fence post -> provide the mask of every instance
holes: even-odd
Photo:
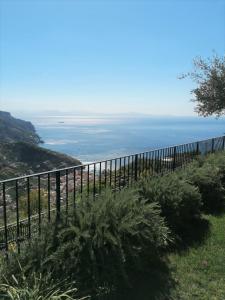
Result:
[[[59,219],[60,215],[60,207],[61,209],[60,205],[61,206],[60,200],[61,202],[60,187],[60,171],[56,171],[56,218]]]
[[[176,166],[176,150],[177,150],[175,145],[173,152],[173,164],[172,169],[175,170]]]
[[[223,136],[222,146],[222,150],[224,150],[225,146],[225,136]]]
[[[135,181],[137,181],[138,177],[138,154],[136,154],[135,157],[135,167],[134,165],[135,171],[135,175],[134,173],[135,177]]]
[[[197,140],[196,147],[196,154],[199,155],[199,142]]]
[[[214,138],[212,138],[212,146],[211,151],[213,154],[214,150]]]

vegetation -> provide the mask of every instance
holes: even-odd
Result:
[[[225,222],[225,216],[224,214],[220,216],[214,216],[210,215],[206,217],[210,225],[211,230],[209,236],[200,244],[190,248],[186,251],[174,253],[169,255],[169,265],[171,272],[171,276],[174,283],[174,287],[171,291],[171,299],[178,299],[187,300],[191,299],[208,300],[214,299],[219,300],[225,299],[225,262],[224,258],[225,240],[224,230],[223,230]]]
[[[225,204],[225,156],[223,152],[219,153],[211,154],[204,158],[200,157],[199,159],[190,164],[184,169],[180,172],[178,172],[178,175],[186,180],[191,184],[196,186],[199,190],[201,194],[203,204],[202,208],[203,212],[210,213],[217,213],[224,210]]]
[[[22,282],[18,282],[16,278],[17,277],[13,277],[14,284],[13,285],[9,283],[0,284],[0,295],[1,299],[22,300],[60,300],[62,299],[67,300],[72,299],[79,300],[76,298],[71,298],[71,294],[75,294],[77,290],[76,288],[72,288],[68,287],[66,282],[64,281],[59,284],[52,283],[49,289],[49,277],[43,278],[41,274],[37,275],[38,274],[32,274],[31,277],[32,277],[33,285],[32,287],[28,285],[28,279],[23,275]],[[88,299],[88,297],[84,297],[80,300]]]
[[[174,249],[166,255],[164,264],[157,263],[151,273],[144,271],[134,275],[134,281],[133,288],[119,293],[114,297],[108,298],[111,300],[186,300],[221,300],[225,299],[225,262],[224,258],[225,240],[224,230],[225,214],[219,216],[214,216],[210,215],[204,216],[205,222],[208,226],[204,229],[195,228],[195,233],[198,229],[198,235],[191,245],[182,250],[178,249]]]
[[[148,203],[144,199],[140,199],[139,195],[135,190],[129,189],[117,193],[116,195],[109,191],[98,198],[94,201],[88,198],[80,203],[74,212],[68,217],[62,217],[61,221],[57,224],[57,229],[53,230],[49,227],[43,228],[41,238],[34,239],[29,247],[29,251],[22,252],[19,256],[15,255],[10,264],[4,271],[6,277],[9,281],[13,273],[20,283],[21,277],[21,269],[18,263],[18,258],[31,287],[34,283],[31,274],[41,272],[43,276],[50,276],[52,281],[61,281],[68,277],[70,281],[76,281],[78,287],[82,290],[89,291],[93,294],[102,293],[120,286],[129,285],[129,272],[144,268],[146,260],[150,262],[160,258],[160,251],[165,248],[169,240],[169,231],[164,222],[157,205]]]
[[[224,205],[225,201],[225,192],[223,183],[221,179],[222,173],[221,175],[220,170],[215,164],[211,164],[206,161],[202,166],[196,168],[196,163],[189,166],[183,171],[181,175],[187,180],[198,188],[202,196],[203,207],[203,211],[209,213],[213,212],[220,211]]]
[[[162,211],[162,215],[165,219],[169,227],[176,236],[181,238],[185,234],[187,230],[193,229],[193,222],[199,220],[201,217],[201,195],[198,189],[194,186],[189,183],[185,180],[178,177],[177,174],[171,174],[166,176],[158,177],[148,180],[143,180],[140,184],[140,193],[148,202],[152,203],[156,203],[160,205]]]
[[[192,90],[192,94],[196,97],[192,100],[197,103],[196,111],[199,115],[206,116],[212,115],[214,114],[218,117],[225,114],[225,57],[220,57],[215,54],[211,59],[205,60],[199,57],[194,60],[194,71],[186,74],[180,78],[190,77],[193,81],[197,83],[197,87]]]
[[[75,209],[67,216],[62,213],[61,218],[55,223],[43,227],[41,236],[32,239],[28,245],[24,244],[20,254],[10,253],[9,264],[2,263],[0,272],[2,284],[0,289],[6,300],[12,291],[22,296],[17,299],[29,299],[28,295],[34,295],[32,299],[45,299],[46,295],[57,295],[56,299],[73,299],[89,296],[93,299],[151,299],[155,300],[176,299],[224,299],[225,292],[224,285],[225,272],[224,255],[225,237],[222,230],[224,219],[223,209],[224,205],[223,190],[225,186],[225,158],[224,153],[212,154],[205,158],[200,158],[185,168],[174,173],[160,177],[144,180],[135,187],[129,187],[113,193],[108,190],[103,190],[101,195],[96,196],[95,200],[86,196],[81,198]],[[219,209],[220,216],[205,215],[201,213],[218,213]]]
[[[40,192],[40,204],[39,201],[39,194],[38,190],[31,190],[30,193],[30,200],[29,209],[30,215],[38,214],[39,206],[40,205],[42,211],[47,209],[48,205],[48,199],[47,194],[45,190],[41,189]],[[21,217],[27,217],[28,211],[28,205],[27,196],[21,196],[19,199],[19,212]]]

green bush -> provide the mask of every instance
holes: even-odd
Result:
[[[23,267],[25,275],[28,279],[33,272],[41,272],[44,277],[50,274],[52,280],[56,281],[67,278],[71,281],[76,280],[79,290],[91,291],[108,290],[128,283],[129,271],[141,269],[144,267],[146,261],[153,261],[160,257],[160,250],[166,246],[169,240],[169,231],[160,215],[160,210],[156,204],[148,203],[138,195],[136,191],[132,189],[125,189],[120,192],[114,193],[108,191],[95,199],[83,199],[69,217],[62,217],[61,220],[53,230],[50,226],[43,228],[41,237],[33,240],[28,248],[19,255],[19,259]],[[6,278],[10,278],[13,273],[17,278],[20,273],[17,261],[18,257],[16,254],[11,260],[5,271]]]
[[[197,188],[193,186],[186,181],[181,179],[175,174],[168,174],[170,175],[159,177],[153,178],[148,180],[142,181],[140,185],[140,194],[147,199],[149,203],[157,203],[161,206],[162,215],[165,219],[169,227],[175,235],[177,235],[181,237],[185,230],[192,226],[192,221],[200,218],[201,214],[201,196]]]
[[[213,165],[219,168],[220,177],[222,181],[223,186],[225,186],[225,152],[217,152],[219,153],[212,154],[208,156],[205,160],[205,162],[211,165]]]
[[[218,159],[209,157],[200,167],[196,167],[196,164],[192,164],[186,167],[180,174],[181,177],[186,179],[190,183],[197,187],[198,187],[202,197],[203,207],[202,206],[203,211],[209,213],[216,212],[221,210],[225,203],[225,192],[223,184],[224,173],[223,169],[219,167],[219,164],[213,163]]]

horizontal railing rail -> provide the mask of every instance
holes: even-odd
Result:
[[[41,227],[44,222],[48,222],[55,218],[59,217],[62,210],[67,213],[71,208],[75,208],[84,195],[95,197],[108,187],[114,190],[118,190],[124,187],[132,184],[142,177],[158,175],[170,172],[189,163],[197,156],[225,149],[225,136],[221,136],[210,139],[156,149],[106,160],[38,173],[0,181],[0,249],[8,251],[10,247],[15,247],[20,251],[20,244],[25,240],[29,239],[33,236],[41,233]]]

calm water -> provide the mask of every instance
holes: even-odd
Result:
[[[185,143],[217,136],[223,135],[225,131],[225,119],[209,119],[194,117],[125,117],[107,116],[78,116],[41,116],[30,118],[36,128],[38,133],[45,142],[43,147],[62,152],[75,157],[79,159],[83,162],[91,162],[144,151],[150,149],[158,148],[176,144]]]

